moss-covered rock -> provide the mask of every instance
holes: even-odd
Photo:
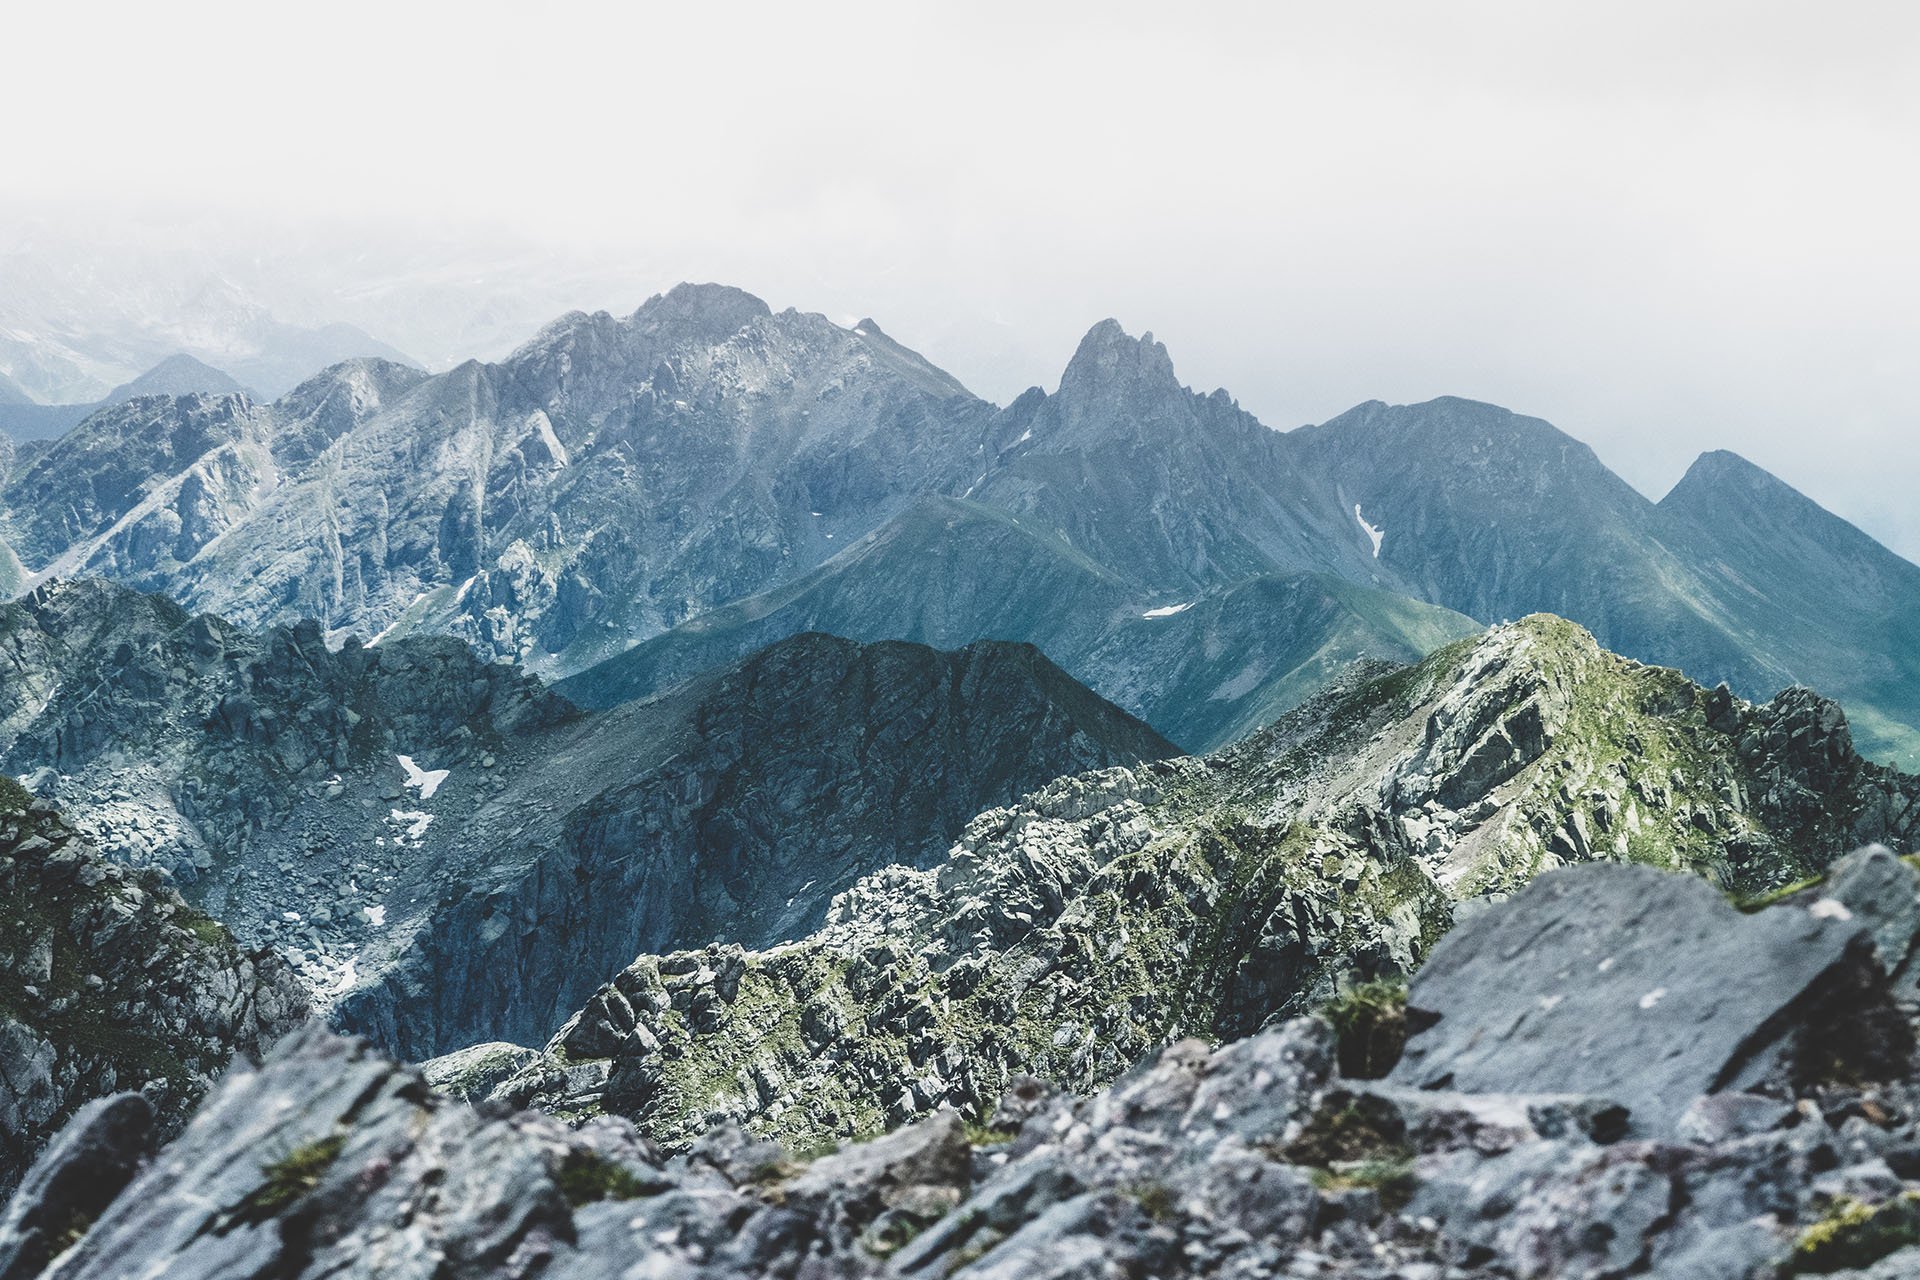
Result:
[[[18,804],[19,784],[0,779],[0,813],[0,1196],[11,1190],[40,1146],[83,1102],[118,1090],[139,1090],[155,1105],[162,1135],[181,1124],[191,1106],[237,1053],[252,1055],[305,1016],[305,998],[283,963],[269,953],[244,951],[217,923],[185,904],[159,871],[132,869],[106,859],[68,828],[52,808],[31,799]]]

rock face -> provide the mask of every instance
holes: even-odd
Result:
[[[1595,864],[1541,877],[1483,923],[1444,938],[1414,980],[1408,1017],[1427,1024],[1395,1071],[1395,1082],[1472,1093],[1544,1092],[1595,1095],[1622,1102],[1642,1135],[1671,1131],[1689,1105],[1704,1093],[1801,1083],[1831,1072],[1842,1045],[1853,1051],[1855,1072],[1895,1068],[1911,1054],[1911,1031],[1892,1009],[1886,973],[1876,970],[1872,936],[1840,898],[1816,893],[1804,908],[1743,915],[1703,881],[1679,880],[1650,868]],[[1842,879],[1892,871],[1891,891],[1913,900],[1920,885],[1883,847],[1855,858],[1879,862],[1874,873],[1851,863],[1836,874]]]
[[[0,1195],[11,1193],[34,1154],[83,1103],[116,1090],[138,1089],[153,1107],[161,1133],[176,1131],[199,1096],[236,1055],[255,1055],[306,1015],[305,996],[283,963],[269,952],[245,950],[218,924],[186,904],[157,872],[132,870],[108,860],[12,779],[0,778]]]
[[[1920,661],[1909,620],[1920,610],[1920,570],[1732,455],[1708,455],[1663,503],[1651,504],[1550,424],[1466,400],[1363,405],[1320,427],[1275,433],[1219,392],[1183,388],[1165,347],[1107,320],[1088,333],[1051,396],[1036,389],[997,409],[865,320],[849,330],[718,286],[681,285],[627,317],[567,315],[498,365],[467,364],[435,377],[373,359],[337,366],[266,407],[228,394],[140,400],[101,413],[16,461],[0,494],[0,530],[32,580],[94,572],[257,627],[315,616],[329,633],[450,633],[551,676],[575,675],[658,636],[667,646],[599,685],[594,701],[646,691],[807,629],[956,646],[984,638],[1034,641],[1078,678],[1194,750],[1215,747],[1301,699],[1332,663],[1359,655],[1410,660],[1466,627],[1551,609],[1591,628],[1608,647],[1759,698],[1804,681],[1842,699],[1871,755],[1920,765]]]
[[[121,860],[172,869],[195,900],[252,943],[281,949],[321,1003],[392,1050],[417,1058],[501,1037],[538,1040],[636,951],[699,945],[719,936],[765,946],[816,928],[831,897],[877,867],[936,861],[971,816],[1064,774],[1174,755],[1173,745],[1078,685],[1030,647],[986,643],[958,653],[804,635],[691,682],[663,698],[587,716],[508,664],[483,662],[451,637],[417,637],[330,649],[314,624],[254,635],[156,598],[86,581],[45,587],[0,612],[6,654],[0,686],[0,760],[67,805],[75,822]]]
[[[1666,1081],[1680,1092],[1647,1091],[1634,1085],[1648,1039],[1595,1037],[1587,1046],[1592,1083],[1615,1081],[1634,1093],[1551,1092],[1564,1078],[1496,1079],[1497,1055],[1485,1055],[1484,1089],[1456,1078],[1444,1089],[1342,1075],[1343,1045],[1328,1022],[1310,1016],[1212,1050],[1196,1039],[1164,1046],[1112,1087],[1088,1098],[1016,1080],[981,1125],[964,1126],[952,1111],[810,1160],[722,1129],[667,1159],[623,1120],[597,1119],[569,1130],[545,1116],[452,1104],[359,1044],[312,1031],[288,1040],[264,1068],[233,1077],[192,1124],[90,1223],[67,1232],[50,1275],[138,1276],[1333,1277],[1358,1280],[1598,1280],[1628,1274],[1755,1280],[1809,1272],[1895,1278],[1920,1266],[1920,1071],[1915,1068],[1908,1008],[1888,995],[1917,938],[1911,928],[1920,875],[1881,850],[1839,862],[1826,883],[1745,916],[1719,905],[1694,922],[1644,901],[1702,899],[1700,882],[1629,865],[1548,871],[1531,889],[1464,922],[1445,946],[1447,970],[1415,989],[1418,1016],[1432,1023],[1409,1041],[1408,1062],[1432,1062],[1469,1024],[1524,1052],[1530,1010],[1488,1022],[1485,1013],[1535,963],[1546,973],[1583,968],[1581,998],[1617,1027],[1635,1015],[1683,1033],[1662,1046],[1686,1055],[1685,1031],[1641,1008],[1644,964],[1585,968],[1594,947],[1619,955],[1648,953],[1659,940],[1685,941],[1708,969],[1734,972],[1743,956],[1756,968],[1784,935],[1808,935],[1820,951],[1863,966],[1821,1000],[1741,1001],[1719,1015],[1727,1039],[1759,1046],[1820,1040],[1831,1052],[1807,1071]],[[52,1220],[57,1197],[26,1194],[0,1220],[0,1275],[35,1275],[12,1260]],[[125,1166],[113,1142],[76,1141],[50,1153],[28,1187],[49,1188],[85,1169],[89,1151],[107,1186]],[[1888,917],[1842,919],[1832,908],[1845,885],[1898,882],[1908,920],[1898,947]],[[1584,895],[1593,911],[1575,923],[1565,904]],[[1905,1032],[1862,1041],[1840,1028]],[[1531,945],[1515,957],[1510,938],[1526,933]]]
[[[577,1116],[617,1110],[672,1147],[726,1120],[797,1144],[885,1129],[940,1106],[983,1108],[1022,1070],[1081,1091],[1105,1084],[1154,1047],[1185,1034],[1227,1039],[1319,1005],[1343,982],[1412,971],[1451,924],[1458,902],[1511,893],[1558,865],[1612,859],[1697,873],[1727,892],[1752,894],[1799,879],[1865,839],[1913,849],[1920,782],[1853,756],[1838,709],[1798,692],[1759,708],[1604,652],[1578,627],[1542,616],[1446,648],[1415,668],[1388,669],[1336,688],[1241,744],[1217,755],[1069,777],[970,823],[943,865],[871,875],[835,901],[820,932],[795,944],[751,952],[732,945],[638,959],[598,993],[494,1096]]]

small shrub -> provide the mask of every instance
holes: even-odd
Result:
[[[1337,1035],[1337,1059],[1341,1074],[1351,1079],[1378,1079],[1387,1075],[1400,1058],[1408,1036],[1407,1009],[1408,986],[1404,979],[1379,979],[1343,989],[1321,1012],[1333,1024]]]
[[[24,813],[35,800],[34,794],[11,776],[0,774],[0,815],[8,815]]]
[[[596,1202],[633,1200],[652,1193],[655,1189],[628,1169],[591,1151],[576,1149],[567,1152],[554,1176],[555,1184],[571,1207],[577,1208]]]
[[[1147,1216],[1157,1222],[1166,1222],[1177,1216],[1178,1204],[1176,1194],[1162,1183],[1148,1182],[1122,1188],[1123,1192],[1135,1201]]]
[[[1281,1158],[1292,1164],[1326,1169],[1363,1162],[1405,1162],[1414,1154],[1406,1143],[1405,1123],[1392,1104],[1380,1098],[1337,1091],[1327,1095],[1294,1140],[1278,1152]]]

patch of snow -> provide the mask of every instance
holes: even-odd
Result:
[[[1667,993],[1667,989],[1663,987],[1657,987],[1641,997],[1638,1003],[1641,1010],[1649,1010],[1655,1007],[1664,997]]]
[[[411,843],[416,844],[422,839],[433,821],[433,815],[420,811],[403,810],[397,808],[390,810],[390,820],[398,829],[395,842],[404,845]]]
[[[868,335],[864,329],[856,328],[853,331],[856,336],[867,337]]]
[[[325,993],[330,996],[341,995],[351,989],[357,980],[357,961],[350,957],[345,963],[337,977]]]
[[[1145,619],[1157,619],[1173,616],[1192,608],[1195,602],[1186,602],[1180,604],[1160,607],[1146,611],[1140,616]]]
[[[282,917],[284,921],[291,923],[299,923],[302,918],[299,913],[289,910],[282,912]]]
[[[400,754],[395,757],[406,775],[404,784],[407,788],[417,790],[422,801],[431,799],[450,773],[449,769],[421,770],[410,755]]]
[[[1023,434],[1013,442],[1015,446],[1025,443],[1031,439],[1033,434],[1030,427],[1023,431]]]
[[[382,905],[363,907],[363,913],[372,927],[384,927],[386,920],[386,907]]]
[[[1843,922],[1853,919],[1852,912],[1842,902],[1833,898],[1821,898],[1809,907],[1809,914],[1816,919],[1831,919]]]
[[[1371,540],[1373,557],[1378,559],[1384,535],[1384,528],[1375,526],[1367,522],[1362,513],[1360,503],[1354,503],[1354,510],[1355,518]]]

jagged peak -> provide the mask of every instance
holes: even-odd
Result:
[[[1066,396],[1094,394],[1111,389],[1126,391],[1181,389],[1168,351],[1148,330],[1137,339],[1128,334],[1117,320],[1110,317],[1094,325],[1085,335],[1062,375],[1059,394]]]

